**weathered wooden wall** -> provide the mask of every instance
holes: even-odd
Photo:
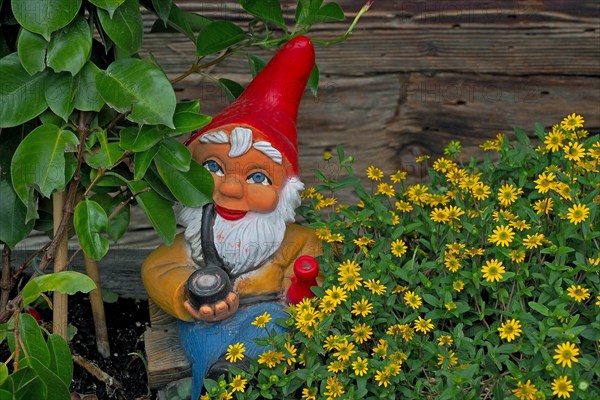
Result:
[[[402,1],[376,0],[370,11],[363,18],[349,41],[328,48],[317,46],[317,62],[322,74],[319,99],[313,99],[308,92],[300,109],[299,124],[300,161],[305,182],[314,183],[313,168],[321,163],[322,153],[340,143],[355,157],[358,170],[375,163],[389,173],[401,168],[418,174],[423,171],[413,163],[416,154],[440,154],[450,139],[461,139],[467,155],[480,154],[477,146],[485,139],[502,132],[510,133],[515,125],[531,131],[536,121],[548,127],[568,113],[577,112],[585,116],[587,128],[600,130],[600,3],[596,0],[577,1],[434,1],[414,0]],[[173,76],[185,71],[194,60],[194,45],[181,36],[166,34],[151,34],[146,37],[147,47]],[[180,98],[200,98],[207,113],[216,113],[227,103],[217,87],[195,76],[178,86]],[[236,1],[177,1],[182,8],[215,18],[247,23],[247,17]],[[365,0],[348,0],[339,2],[348,13],[348,22],[317,25],[308,36],[319,39],[331,39],[341,35]],[[212,73],[246,83],[250,77],[246,58],[242,55],[227,60],[213,69]],[[284,1],[285,16],[292,22],[295,1]]]

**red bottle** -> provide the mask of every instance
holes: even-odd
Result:
[[[316,295],[309,289],[314,286],[318,286],[316,279],[319,273],[318,263],[314,257],[308,255],[304,255],[297,258],[294,264],[294,274],[291,278],[292,283],[287,292],[287,300],[292,304],[298,304],[305,298],[311,298]]]

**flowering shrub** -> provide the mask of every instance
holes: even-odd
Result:
[[[571,114],[546,134],[539,124],[534,131],[540,143],[536,148],[522,130],[515,130],[516,142],[501,134],[481,146],[488,154],[482,162],[459,162],[460,142],[450,142],[443,156],[433,162],[428,183],[406,184],[406,172],[399,171],[387,177],[374,165],[365,172],[372,185],[365,188],[351,167],[352,160],[338,147],[338,163],[345,175],[332,177],[317,171],[322,184],[302,193],[308,203],[299,210],[326,244],[319,265],[326,278],[321,287],[313,289],[317,296],[289,308],[288,334],[265,337],[263,344],[271,347],[251,364],[250,373],[235,369],[231,377],[218,383],[207,379],[207,398],[393,399],[516,398],[599,398],[600,270],[598,204],[600,200],[600,138],[584,130],[582,116]],[[358,205],[339,204],[335,194],[351,187],[358,197]],[[232,348],[229,358],[243,358],[243,348]],[[265,314],[254,322],[263,328],[271,317]],[[335,163],[330,155],[325,156],[328,163]]]

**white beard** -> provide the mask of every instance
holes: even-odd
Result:
[[[286,223],[294,221],[295,210],[300,204],[300,191],[304,189],[304,184],[297,178],[289,178],[280,193],[279,203],[274,211],[267,213],[248,212],[243,218],[234,221],[226,220],[217,214],[213,229],[213,238],[217,252],[222,259],[232,267],[232,274],[239,275],[253,269],[272,256],[282,243],[286,228]],[[191,256],[196,263],[200,264],[203,259],[201,244],[201,230],[202,208],[191,208],[183,207],[179,213],[180,223],[186,227],[184,236],[190,246]]]

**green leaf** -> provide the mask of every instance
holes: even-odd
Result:
[[[84,66],[77,76],[75,78],[77,85],[77,90],[75,94],[75,108],[82,111],[94,111],[98,112],[102,109],[104,102],[98,91],[96,83],[97,76],[101,74],[102,72],[93,62],[89,61]]]
[[[285,27],[285,22],[283,18],[281,6],[279,0],[240,0],[240,3],[246,11],[264,21],[273,23],[280,26]]]
[[[154,157],[159,150],[159,146],[155,146],[144,152],[139,152],[135,153],[134,158],[134,180],[140,180],[144,177],[149,166]]]
[[[108,142],[108,139],[106,131],[100,131],[97,135],[98,140],[103,151],[106,157],[106,167],[110,169],[121,159],[124,154],[124,150],[121,148],[117,142]]]
[[[162,20],[157,20],[151,28],[151,32],[179,32],[187,36],[192,41],[196,42],[195,32],[201,31],[211,20],[203,16],[194,13],[184,12],[174,4],[172,3],[166,29]]]
[[[120,137],[120,146],[124,149],[133,152],[140,152],[148,150],[161,140],[164,135],[163,131],[160,127],[152,125],[144,125],[140,126],[129,127],[121,130]]]
[[[115,61],[103,72],[97,78],[98,89],[104,101],[119,112],[131,112],[127,117],[132,121],[145,124],[163,124],[174,129],[172,119],[176,105],[176,99],[174,91],[168,79],[160,69],[153,65],[139,59],[127,58]]]
[[[34,369],[43,382],[46,384],[47,390],[47,399],[66,400],[70,400],[71,398],[68,387],[54,371],[52,371],[47,367],[48,363],[44,363],[34,355],[26,357],[21,361],[24,366],[28,366]]]
[[[73,111],[75,107],[75,99],[77,87],[75,77],[68,73],[61,73],[57,74],[53,74],[49,77],[47,86],[45,92],[46,102],[52,111],[66,122]]]
[[[260,57],[255,55],[249,54],[248,55],[248,60],[251,70],[252,76],[254,77],[266,66],[267,62],[267,61]]]
[[[244,87],[234,81],[224,78],[218,80],[219,87],[220,86],[226,95],[229,102],[232,102],[240,96],[244,90]]]
[[[550,312],[549,308],[542,304],[531,301],[531,302],[528,303],[529,307],[530,307],[542,315],[548,317],[546,316],[550,316]]]
[[[161,144],[158,154],[160,157],[174,168],[180,171],[185,172],[190,169],[191,154],[188,148],[181,143],[174,139],[166,139]]]
[[[10,127],[18,125],[30,120],[43,112],[48,107],[45,98],[45,80],[49,71],[43,71],[31,76],[22,66],[17,53],[16,52],[5,57],[0,60],[0,105],[0,128]]]
[[[47,343],[50,354],[51,361],[50,359],[49,369],[58,375],[58,376],[66,386],[70,386],[73,376],[73,363],[70,348],[66,341],[58,334],[50,334],[47,339]]]
[[[199,34],[196,44],[196,56],[206,56],[223,50],[246,39],[246,33],[239,27],[230,22],[224,21],[213,21],[206,26]]]
[[[315,22],[326,22],[345,21],[345,16],[343,10],[339,4],[334,2],[325,4],[323,7],[321,7],[316,17]]]
[[[207,125],[213,118],[209,116],[195,112],[191,112],[183,111],[185,112],[176,113],[174,116],[174,123],[176,131],[184,133],[190,132],[201,128]]]
[[[109,242],[102,234],[108,231],[108,218],[103,208],[97,202],[87,199],[79,203],[75,209],[74,216],[74,225],[78,240],[83,250],[87,256],[94,260],[101,260],[106,254],[109,247]]]
[[[125,0],[88,0],[93,4],[97,6],[97,7],[107,11],[110,17],[111,18],[112,18],[115,11]]]
[[[144,181],[146,181],[156,193],[173,204],[178,201],[173,195],[160,176],[156,170],[156,167],[151,165],[148,169],[144,178]]]
[[[48,44],[43,37],[39,35],[22,28],[19,33],[17,41],[17,47],[19,58],[25,70],[31,75],[44,70],[46,66],[46,53]]]
[[[47,59],[47,65],[56,72],[67,71],[74,75],[78,73],[86,63],[90,57],[92,45],[92,30],[83,16],[78,16],[73,22],[66,27],[52,34],[51,42],[48,44]]]
[[[8,373],[8,369],[5,363],[4,362],[0,362],[0,387],[8,377],[9,371]]]
[[[528,136],[522,129],[518,128],[514,128],[514,132],[517,139],[520,143],[524,145],[529,146],[530,142],[530,140]]]
[[[66,26],[75,18],[81,7],[81,0],[12,0],[11,3],[13,13],[17,21],[26,29],[32,32],[40,34],[48,41],[50,41],[50,34]]]
[[[19,359],[21,359],[27,355],[34,355],[42,362],[46,364],[50,363],[50,354],[42,333],[41,329],[34,317],[27,313],[20,313],[18,324],[19,334],[22,340],[23,351],[21,353]],[[9,347],[13,352],[15,348],[15,335],[8,335],[8,341]],[[23,308],[28,304],[23,301]],[[23,300],[25,300],[25,292],[23,292]]]
[[[138,203],[159,235],[166,244],[170,246],[173,242],[176,234],[176,218],[170,202],[166,200],[153,191],[147,183],[143,181],[130,181],[128,184],[129,188],[136,197]]]
[[[188,112],[190,112],[199,113],[200,109],[200,104],[199,100],[192,100],[188,101],[185,101],[177,103],[175,113]]]
[[[108,221],[108,226],[107,233],[112,240],[116,242],[123,236],[129,227],[130,219],[130,207],[127,203],[122,209],[118,211],[112,219]],[[113,197],[107,194],[96,194],[90,199],[97,202],[105,211],[107,216],[110,216],[116,208],[120,206],[122,200],[125,200],[121,197]]]
[[[48,274],[35,277],[28,282],[23,289],[23,308],[37,299],[41,293],[49,291],[57,291],[64,294],[72,295],[78,292],[87,293],[96,288],[94,282],[85,274],[74,271],[64,271],[60,272]]]
[[[123,4],[119,6],[111,17],[108,11],[102,9],[98,9],[98,16],[102,27],[108,36],[117,46],[125,51],[129,55],[137,53],[141,47],[143,42],[143,22],[138,0],[126,0]]]
[[[317,97],[318,93],[318,88],[320,77],[318,66],[315,64],[308,81],[307,85],[314,97]]]
[[[191,162],[189,171],[182,172],[174,168],[159,156],[154,159],[158,172],[171,192],[184,206],[197,208],[211,202],[214,183],[211,174],[202,166],[194,161]]]
[[[299,0],[296,12],[296,20],[299,25],[312,25],[321,22],[326,22],[341,21],[345,20],[345,16],[341,7],[336,3],[328,3],[321,7],[323,0]]]
[[[21,200],[26,204],[30,196],[29,190],[32,186],[46,198],[55,190],[63,188],[66,182],[65,157],[64,151],[74,151],[75,147],[79,141],[73,132],[51,124],[45,124],[38,127],[25,137],[18,147],[13,157],[11,165],[11,176],[14,189]]]
[[[167,26],[167,24],[171,10],[172,4],[172,0],[152,0],[152,4],[157,15],[163,21],[165,26]]]
[[[33,219],[26,223],[27,208],[17,196],[8,180],[0,180],[0,221],[3,221],[0,225],[0,242],[2,242],[12,249],[32,231],[34,224]]]
[[[0,397],[2,400],[6,399],[15,400],[47,399],[47,391],[46,386],[33,368],[27,367],[23,367],[11,374],[2,386],[5,390],[0,390],[0,395],[4,396],[5,392],[8,393],[7,397]]]

